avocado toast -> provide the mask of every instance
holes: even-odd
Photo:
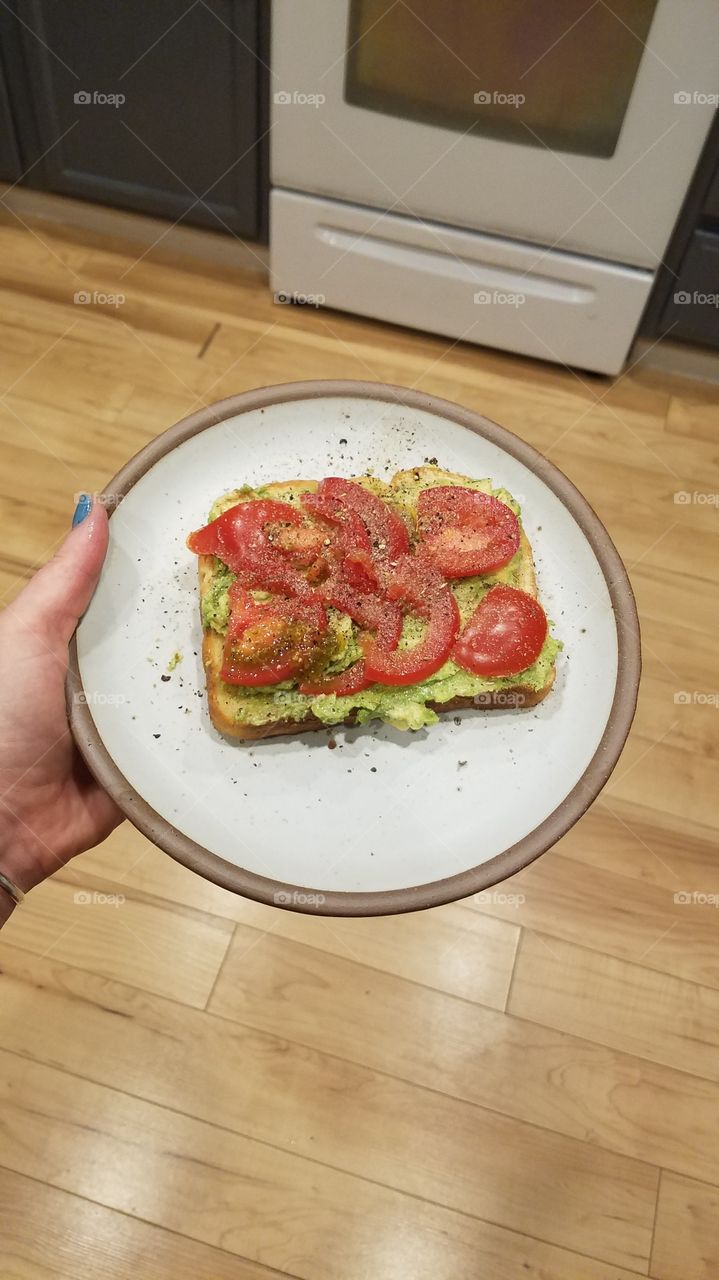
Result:
[[[198,554],[204,663],[211,720],[220,732],[239,739],[252,739],[378,719],[405,731],[435,724],[439,713],[469,708],[531,707],[546,697],[554,682],[556,654],[561,646],[545,625],[533,648],[523,650],[532,660],[518,669],[516,655],[507,674],[488,674],[470,653],[468,670],[460,641],[471,634],[479,606],[494,589],[495,615],[498,601],[522,599],[542,617],[531,547],[521,526],[519,506],[505,489],[428,465],[397,473],[389,484],[367,475],[352,482],[385,507],[407,548],[390,563],[385,542],[364,512],[375,534],[368,561],[358,551],[351,571],[372,575],[366,593],[383,592],[383,598],[401,601],[400,632],[384,654],[388,680],[347,680],[351,672],[383,670],[376,637],[348,613],[330,602],[339,598],[325,591],[322,632],[309,659],[281,679],[282,669],[276,664],[271,682],[236,683],[237,668],[228,669],[228,629],[235,627],[239,607],[257,611],[253,617],[254,632],[267,632],[268,618],[281,629],[274,606],[286,607],[300,573],[303,600],[323,594],[323,580],[312,581],[318,560],[291,571],[295,585],[279,591],[256,585],[260,579],[243,576],[245,562],[228,554],[232,568],[217,554],[207,554],[207,535],[219,518],[245,504],[259,503],[275,512],[275,503],[286,504],[301,535],[309,525],[327,535],[319,543],[334,553],[337,529],[345,540],[356,514],[340,504],[323,519],[317,494],[330,485],[349,487],[347,481],[292,481],[236,490],[215,501],[208,526],[187,541]],[[435,564],[427,569],[429,551],[437,546],[436,516],[423,515],[431,500],[419,496],[429,490],[490,507],[493,520],[498,509],[515,528],[515,542],[505,542],[505,564],[482,573],[467,573],[467,560],[460,576],[454,578],[444,556],[442,581]],[[411,681],[411,656],[421,650],[441,595],[449,596],[456,623],[444,649],[435,646],[435,663],[417,664],[418,678]],[[425,608],[413,584],[419,571],[431,585],[432,605]],[[245,624],[241,670],[247,672],[247,636],[253,634],[253,625]],[[442,534],[447,545],[457,546],[457,528]],[[410,587],[396,584],[400,562]],[[316,604],[302,606],[309,618]]]

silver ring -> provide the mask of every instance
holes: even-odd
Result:
[[[22,904],[25,896],[22,890],[17,886],[7,877],[0,871],[0,886],[10,897],[16,905]]]

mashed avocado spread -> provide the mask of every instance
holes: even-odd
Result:
[[[291,681],[265,688],[224,685],[224,690],[233,702],[237,721],[258,726],[286,719],[300,721],[311,714],[328,725],[339,723],[354,711],[358,724],[378,718],[402,730],[417,729],[436,723],[439,717],[427,703],[443,704],[457,697],[472,697],[520,684],[539,690],[545,686],[562,643],[548,633],[537,661],[517,676],[484,678],[469,673],[450,660],[423,683],[402,687],[375,685],[350,696],[300,694]],[[531,551],[524,537],[516,555],[504,568],[492,574],[450,582],[464,625],[488,590],[499,581],[522,589],[531,573]],[[505,489],[493,487],[490,480],[472,480],[443,471],[424,468],[417,472],[405,472],[403,484],[392,492],[393,500],[414,511],[418,491],[433,484],[460,484],[495,495],[520,517],[520,507]],[[201,600],[202,625],[224,636],[229,622],[230,610],[228,592],[235,575],[218,559],[211,585]],[[334,654],[326,669],[328,676],[338,674],[361,656],[357,627],[348,616],[329,608],[328,619]],[[264,496],[263,491],[244,488],[226,495],[212,506],[210,520],[239,501]],[[424,625],[419,618],[406,618],[399,648],[411,647],[421,636]]]

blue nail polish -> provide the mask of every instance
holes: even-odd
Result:
[[[88,515],[92,507],[92,496],[85,494],[81,494],[72,519],[72,526],[73,528],[80,524]]]

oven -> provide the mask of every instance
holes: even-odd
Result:
[[[713,117],[719,55],[719,24],[714,0],[439,0],[273,0],[270,246],[273,286],[279,293],[451,336],[606,373],[622,368]]]

